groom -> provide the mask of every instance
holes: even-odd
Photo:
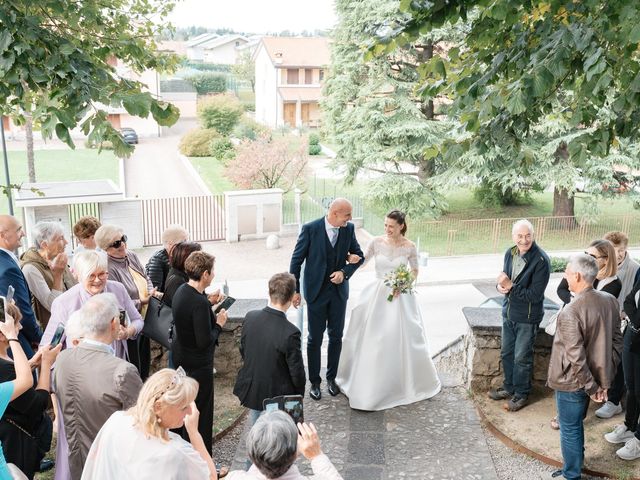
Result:
[[[347,199],[337,198],[331,204],[326,216],[303,225],[291,258],[290,271],[296,278],[296,294],[293,299],[293,306],[297,308],[301,304],[300,287],[300,273],[302,264],[306,261],[304,280],[304,293],[307,301],[308,323],[307,353],[309,378],[311,384],[310,395],[313,400],[321,399],[320,382],[321,347],[325,330],[328,331],[329,341],[326,379],[329,393],[334,397],[341,392],[335,382],[342,345],[342,338],[348,293],[348,280],[364,261],[363,254],[355,236],[354,225],[348,222],[352,217],[352,205]],[[360,259],[357,263],[347,264],[348,253],[359,255]]]

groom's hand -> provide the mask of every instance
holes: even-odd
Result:
[[[298,308],[300,306],[301,302],[301,297],[300,293],[295,293],[292,300],[292,306],[293,304],[294,308]]]
[[[341,284],[344,280],[344,273],[341,271],[336,271],[331,274],[329,278],[332,283],[337,284]]]

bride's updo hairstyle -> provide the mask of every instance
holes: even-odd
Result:
[[[391,210],[386,216],[386,218],[389,218],[395,220],[398,224],[402,226],[401,230],[401,234],[404,236],[406,234],[407,228],[406,219],[405,221],[406,215],[402,212],[398,210]]]

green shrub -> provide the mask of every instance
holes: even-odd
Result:
[[[308,142],[310,146],[313,145],[319,145],[320,141],[320,139],[319,135],[315,133],[311,133],[309,136]]]
[[[224,93],[227,89],[227,78],[223,75],[212,73],[204,73],[185,78],[190,82],[196,90],[199,95],[204,95],[212,93]]]
[[[210,146],[212,141],[222,136],[214,129],[197,129],[187,132],[181,139],[179,146],[179,151],[184,155],[191,157],[203,157],[210,156]]]
[[[113,145],[111,141],[106,140],[102,142],[99,144],[95,142],[92,142],[87,139],[84,143],[85,148],[92,149],[96,149],[100,148],[104,150],[113,150]]]
[[[235,127],[233,131],[232,136],[241,140],[245,139],[252,140],[256,140],[257,137],[263,135],[269,135],[269,129],[265,126],[248,117],[243,117],[240,121]]]
[[[508,188],[503,191],[502,187],[483,180],[478,188],[476,188],[473,193],[474,198],[485,208],[491,208],[507,206],[522,205],[527,205],[532,203],[532,199],[529,192],[517,189]]]
[[[209,96],[199,102],[198,109],[198,114],[202,127],[206,129],[214,129],[226,136],[230,133],[239,121],[242,116],[244,111],[240,102],[235,96],[223,94]]]
[[[215,138],[211,141],[210,146],[210,155],[214,157],[219,160],[226,165],[229,161],[235,158],[235,148],[232,142],[228,138],[224,137]]]
[[[309,144],[308,149],[308,154],[311,155],[318,155],[320,154],[322,150],[320,145],[316,144]]]
[[[242,100],[241,102],[244,110],[248,112],[255,112],[255,102],[250,100]]]
[[[566,268],[567,262],[568,264],[568,259],[563,257],[551,257],[550,260],[551,272],[553,273],[560,272],[564,272]]]

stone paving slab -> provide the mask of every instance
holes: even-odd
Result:
[[[328,455],[345,480],[433,479],[442,480],[466,479],[498,480],[497,476],[476,411],[465,389],[458,387],[445,387],[440,394],[431,399],[379,412],[365,412],[350,409],[346,396],[330,397],[323,383],[323,397],[318,403],[305,396],[305,419],[315,424],[319,433],[323,451]],[[239,444],[232,469],[242,468],[246,458],[245,438],[247,426]],[[302,457],[297,461],[302,474],[311,474],[309,463]]]

